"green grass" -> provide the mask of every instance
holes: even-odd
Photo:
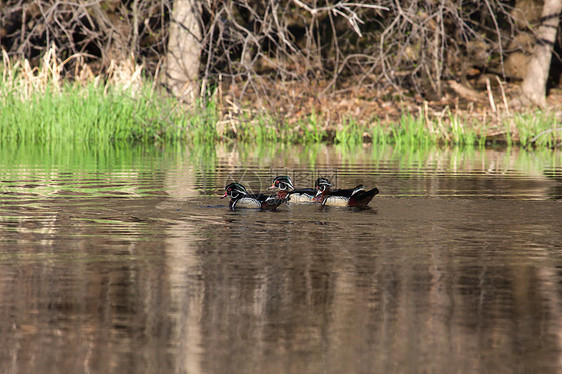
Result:
[[[531,145],[540,146],[553,147],[562,141],[562,123],[556,120],[555,114],[549,113],[545,113],[541,111],[527,114],[529,115],[515,114],[510,121],[505,121],[507,126],[513,124],[518,134],[518,143],[523,146],[527,146]]]
[[[366,126],[361,125],[352,118],[344,119],[343,123],[337,131],[335,135],[334,142],[337,144],[355,145],[358,144],[363,143],[363,136],[367,129]]]

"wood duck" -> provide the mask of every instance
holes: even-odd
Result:
[[[315,184],[317,191],[317,193],[314,199],[323,205],[336,206],[363,207],[367,206],[370,201],[379,191],[376,187],[370,190],[365,189],[362,185],[358,185],[357,187],[349,189],[345,189],[331,190],[331,184],[326,178],[318,178]]]
[[[281,204],[288,200],[285,198],[279,198],[275,195],[255,194],[250,194],[246,191],[245,187],[238,183],[231,183],[225,187],[225,194],[220,198],[231,197],[229,204],[230,209],[234,210],[236,208],[258,208],[264,210],[274,210]]]
[[[297,203],[311,203],[316,193],[316,189],[312,188],[295,189],[292,180],[287,176],[277,176],[273,181],[273,185],[268,188],[271,189],[278,188],[277,198],[287,198],[289,201]]]

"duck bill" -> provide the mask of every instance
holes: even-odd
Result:
[[[268,187],[269,190],[277,188],[274,183],[272,186]]]
[[[221,196],[221,200],[222,199],[228,196],[227,192],[225,192],[224,195]]]

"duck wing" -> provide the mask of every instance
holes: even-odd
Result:
[[[271,195],[261,194],[250,195],[261,203],[261,209],[268,210],[274,210],[280,205],[288,200],[287,197],[283,198],[278,197],[276,194]]]
[[[348,198],[350,198],[356,194],[362,191],[364,191],[363,185],[359,185],[354,188],[348,189],[341,189],[330,191],[325,195],[332,196],[338,196]]]

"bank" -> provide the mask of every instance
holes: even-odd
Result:
[[[248,101],[235,104],[217,89],[195,107],[185,107],[133,66],[128,68],[128,74],[67,80],[62,77],[60,67],[54,62],[32,70],[21,64],[10,65],[5,62],[0,75],[0,141],[41,143],[54,140],[63,141],[150,143],[180,142],[199,143],[224,142],[263,143],[269,142],[357,144],[361,143],[467,145],[485,146],[498,144],[558,148],[562,145],[561,103],[562,93],[551,93],[549,109],[527,108],[519,110],[510,109],[504,94],[495,106],[493,101],[468,106],[457,98],[449,97],[449,101],[431,102],[405,95],[384,95],[373,97],[343,95],[326,102],[309,92],[297,93],[310,98],[295,110],[289,110],[280,102],[267,106],[262,106],[248,94]]]

